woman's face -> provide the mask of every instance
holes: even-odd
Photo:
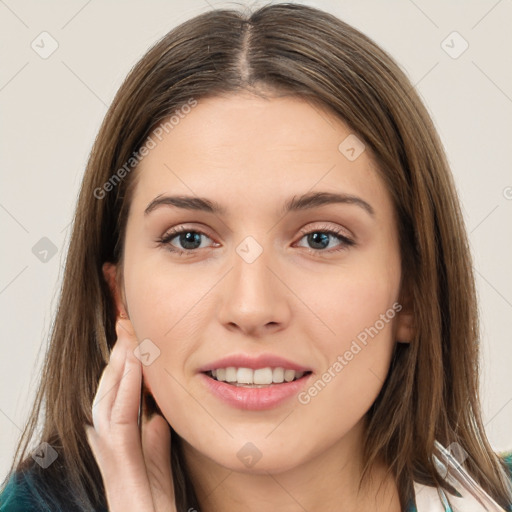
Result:
[[[241,94],[202,100],[159,138],[141,163],[127,223],[120,294],[139,341],[144,341],[143,377],[165,417],[195,456],[237,471],[279,472],[296,466],[332,449],[349,451],[359,444],[364,416],[383,386],[396,340],[408,341],[407,314],[399,313],[400,257],[396,222],[389,194],[368,153],[342,121],[301,99],[288,97],[267,99]],[[214,369],[218,378],[261,382],[258,388],[217,381],[203,372]],[[306,373],[292,384],[278,380],[300,377],[293,369]],[[324,201],[329,193],[340,195],[339,201]],[[171,231],[184,228],[181,237]],[[293,198],[295,207],[286,208]]]

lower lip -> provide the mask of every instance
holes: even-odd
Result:
[[[201,375],[206,385],[211,392],[223,401],[231,406],[241,409],[250,410],[264,410],[276,407],[297,394],[305,385],[307,381],[312,374],[308,374],[295,381],[269,385],[268,387],[256,388],[240,387],[216,380],[203,373]]]

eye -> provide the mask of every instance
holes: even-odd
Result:
[[[306,237],[306,242],[313,247],[304,247],[309,251],[316,254],[323,252],[330,253],[345,250],[349,247],[356,245],[355,241],[349,238],[339,229],[330,227],[323,226],[317,229],[307,231],[305,230],[300,230],[303,235],[301,239]],[[329,245],[333,238],[339,244],[329,250]]]
[[[211,240],[205,233],[199,230],[185,227],[177,227],[179,228],[174,228],[165,234],[164,236],[157,240],[158,244],[165,245],[169,251],[177,253],[179,255],[192,254],[194,250],[203,248],[201,237],[205,237]],[[178,243],[183,247],[177,247],[171,242],[176,238]]]
[[[349,247],[356,245],[355,241],[349,238],[339,229],[326,226],[320,228],[308,231],[300,230],[303,235],[301,239],[306,238],[306,242],[313,247],[305,247],[306,250],[317,255],[323,252],[330,253],[345,250]],[[162,237],[157,240],[159,244],[166,247],[166,249],[180,256],[187,255],[193,255],[194,251],[205,247],[202,243],[201,237],[211,240],[209,236],[201,230],[189,228],[182,226],[170,230]],[[333,239],[339,243],[333,248],[329,249],[329,246]],[[179,243],[181,247],[174,245]],[[176,242],[172,242],[176,239]]]

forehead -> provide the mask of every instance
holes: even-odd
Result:
[[[276,214],[289,197],[317,190],[362,196],[374,205],[381,215],[391,214],[390,197],[369,151],[344,122],[325,109],[303,99],[295,97],[281,97],[265,99],[244,93],[230,96],[200,99],[194,107],[186,110],[152,136],[153,147],[139,164],[132,207],[143,211],[149,202],[161,194],[182,194],[210,197],[225,207],[227,215],[240,213],[241,209],[252,211],[256,208],[273,208]]]

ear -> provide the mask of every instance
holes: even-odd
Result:
[[[410,343],[413,339],[415,335],[414,321],[414,317],[412,313],[408,310],[402,310],[397,314],[396,323],[396,327],[395,338],[397,342],[404,343]]]
[[[410,343],[414,338],[416,334],[415,322],[412,304],[412,295],[410,290],[407,286],[402,289],[399,305],[400,304],[401,308],[397,314],[395,326],[395,341],[402,343]]]
[[[117,317],[123,315],[127,317],[124,295],[121,289],[117,273],[117,265],[109,262],[105,262],[102,267],[103,274],[106,281],[109,286],[112,296],[115,302],[116,310]]]

